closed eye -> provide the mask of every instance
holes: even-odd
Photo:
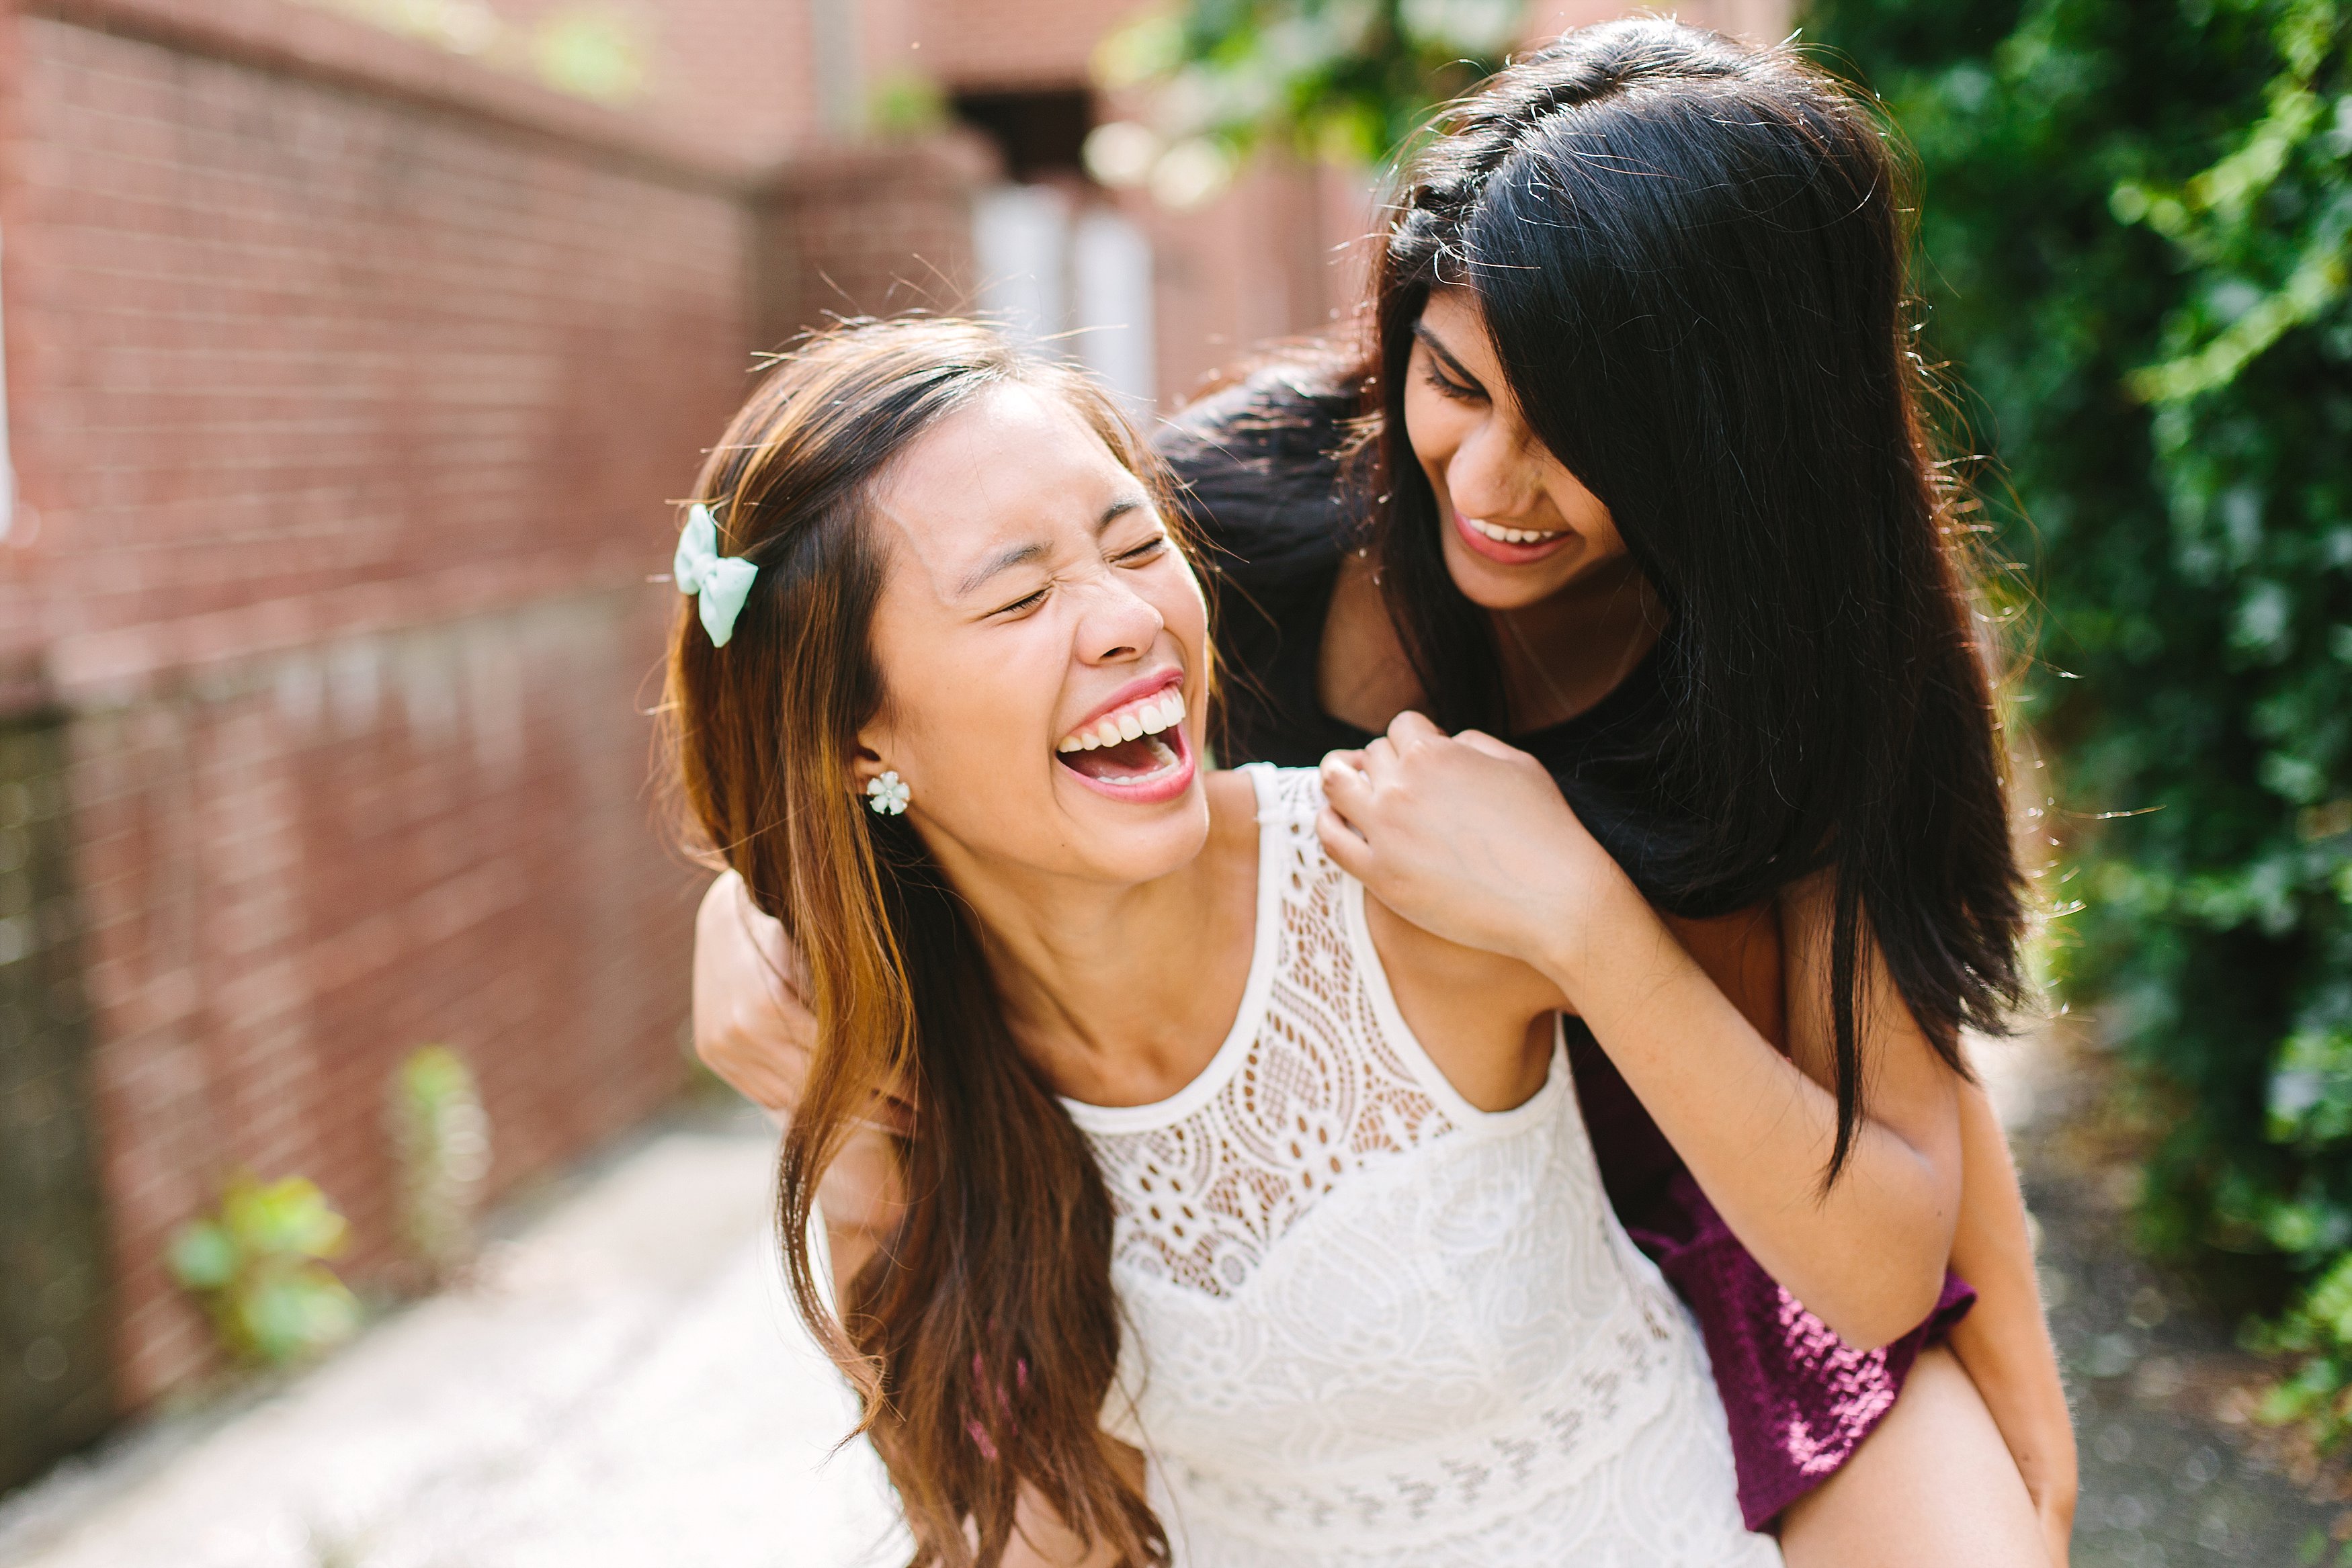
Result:
[[[1050,584],[1009,603],[1003,605],[989,612],[990,617],[1015,614],[1034,609],[1043,602],[1049,591]]]
[[[1458,402],[1476,403],[1486,401],[1482,388],[1456,382],[1443,372],[1433,355],[1424,363],[1424,378],[1428,385],[1441,395]]]
[[[1145,565],[1165,553],[1171,542],[1165,534],[1159,534],[1111,557],[1112,565],[1133,568]],[[1015,601],[1001,605],[987,612],[987,618],[1017,616],[1038,607],[1050,593],[1052,585],[1049,583]]]

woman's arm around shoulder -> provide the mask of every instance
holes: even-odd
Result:
[[[2053,1563],[2063,1568],[2076,1499],[2076,1453],[2064,1390],[2042,1310],[2023,1198],[2000,1122],[1981,1085],[1954,1078],[1963,1178],[1949,1266],[1978,1292],[1976,1304],[1949,1333],[1949,1344],[2020,1471]],[[1790,885],[1781,899],[1791,1054],[1817,1082],[1830,1082],[1833,1023],[1824,978],[1831,971],[1830,914],[1835,890],[1824,873]],[[1873,1005],[1856,1023],[1865,1061],[1888,1049],[1916,1052],[1917,1027],[1864,933]]]
[[[797,1105],[815,1044],[816,1024],[789,978],[796,968],[795,955],[781,924],[755,907],[741,877],[731,870],[722,873],[708,888],[697,914],[692,995],[694,1041],[698,1058],[720,1079],[781,1120]]]
[[[1354,763],[1327,763],[1324,840],[1332,855],[1404,919],[1463,945],[1507,954],[1542,973],[1586,1022],[1736,1234],[1768,1270],[1852,1344],[1885,1344],[1923,1319],[1940,1293],[1961,1181],[1953,1076],[1925,1045],[1889,1049],[1872,1063],[1874,1101],[1839,1181],[1822,1186],[1838,1124],[1835,1099],[1775,1049],[1710,980],[1567,806],[1540,763],[1484,735],[1446,737],[1420,715],[1405,714]]]
[[[756,909],[740,875],[730,870],[712,882],[698,911],[693,979],[693,1028],[697,1053],[714,1073],[782,1122],[797,1107],[818,1043],[816,1020],[803,1004],[792,980],[797,960],[782,924]],[[908,1128],[911,1108],[898,1098],[877,1100],[864,1124],[845,1144],[823,1178],[819,1197],[837,1279],[854,1275],[903,1214],[895,1140]]]

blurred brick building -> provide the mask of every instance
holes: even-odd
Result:
[[[385,1079],[414,1046],[446,1041],[477,1065],[496,1133],[495,1189],[552,1167],[644,1115],[679,1082],[694,875],[663,842],[647,765],[672,510],[761,350],[826,314],[993,303],[1060,331],[1139,400],[1168,403],[1243,345],[1328,324],[1350,297],[1339,249],[1370,222],[1366,183],[1339,172],[1267,166],[1181,216],[1097,188],[1082,172],[1089,53],[1133,0],[18,0],[0,5],[0,321],[6,346],[0,601],[0,1488],[208,1364],[205,1325],[167,1279],[165,1243],[236,1168],[315,1178],[354,1223],[348,1275],[379,1278],[397,1254]],[[907,83],[943,95],[951,122],[894,137],[873,131],[873,104]],[[1725,0],[1723,19],[1755,28],[1780,14],[1769,0]],[[1552,6],[1553,26],[1614,8]]]

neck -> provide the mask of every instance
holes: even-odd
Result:
[[[976,920],[1008,1025],[1020,1048],[1057,1092],[1094,1104],[1144,1104],[1173,1093],[1202,1069],[1230,1025],[1247,971],[1255,915],[1255,813],[1218,809],[1219,798],[1251,790],[1247,779],[1229,775],[1211,777],[1212,822],[1208,843],[1191,862],[1160,877],[1139,883],[1113,884],[987,862],[950,844],[933,844],[932,852]]]
[[[1592,707],[1619,685],[1654,647],[1666,619],[1655,591],[1628,559],[1570,584],[1531,605],[1492,612],[1512,731],[1519,734],[1564,721]]]

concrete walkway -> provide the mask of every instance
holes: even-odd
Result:
[[[488,1254],[478,1284],[404,1310],[309,1376],[207,1414],[163,1420],[0,1506],[0,1563],[17,1568],[839,1568],[887,1560],[893,1525],[877,1461],[864,1445],[826,1455],[853,1417],[849,1394],[796,1329],[769,1239],[773,1133],[751,1115],[655,1133],[578,1178]]]
[[[676,1119],[608,1155],[504,1221],[476,1284],[402,1311],[310,1375],[151,1425],[0,1506],[0,1568],[843,1568],[904,1560],[877,1461],[863,1444],[827,1455],[852,1418],[849,1395],[796,1327],[773,1256],[769,1205],[774,1134],[754,1114]],[[2099,1132],[2114,1093],[2112,1063],[2057,1035],[1982,1049],[1978,1057],[2010,1126],[2042,1228],[2042,1271],[2083,1439],[2084,1481],[2074,1568],[2157,1568],[2331,1560],[2345,1515],[2244,1413],[2271,1370],[2231,1347],[2230,1320],[2184,1281],[2134,1258],[2125,1241],[2131,1149]]]

